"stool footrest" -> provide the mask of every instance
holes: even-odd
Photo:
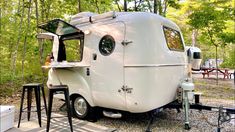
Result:
[[[51,119],[56,118],[60,118],[69,117],[67,116],[53,116],[55,117],[51,117]]]
[[[24,112],[24,110],[28,109],[28,107],[26,107],[22,109],[22,112]],[[45,109],[45,107],[41,106],[41,110],[40,108],[41,111]],[[31,108],[34,107],[36,108],[36,106],[31,106]]]
[[[32,110],[30,111],[21,111],[24,112],[39,112],[37,110],[33,111]]]

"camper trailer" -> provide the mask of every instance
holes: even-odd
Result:
[[[186,50],[188,58],[188,63],[192,65],[191,66],[192,70],[197,70],[195,71],[201,70],[201,61],[202,63],[201,50],[197,47],[192,46],[194,47],[192,47],[186,46]]]
[[[185,53],[185,47],[183,38],[180,29],[176,24],[169,20],[156,14],[141,12],[110,12],[102,14],[97,14],[85,12],[74,15],[69,23],[59,19],[55,19],[38,27],[51,33],[41,33],[39,38],[51,39],[53,42],[53,46],[52,50],[53,58],[49,66],[44,66],[50,68],[48,75],[48,79],[47,84],[49,88],[52,85],[65,84],[69,86],[69,90],[72,103],[72,108],[75,114],[78,118],[85,119],[90,113],[91,108],[98,107],[135,113],[147,112],[161,107],[175,100],[176,100],[176,91],[187,76],[187,57]]]

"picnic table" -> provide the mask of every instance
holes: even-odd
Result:
[[[214,73],[216,73],[212,71],[218,71],[218,73],[223,74],[224,78],[225,80],[225,78],[229,79],[230,78],[231,80],[231,75],[234,73],[229,73],[229,69],[223,68],[225,69],[219,68],[200,68],[203,70],[202,74],[204,79],[206,74],[208,78],[209,76],[209,75]]]

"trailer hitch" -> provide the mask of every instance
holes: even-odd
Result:
[[[223,112],[223,108],[221,105],[219,108],[218,117],[217,128],[217,132],[220,132],[221,128],[220,125],[224,123],[225,122],[227,122],[231,120],[231,118],[230,114],[229,114],[225,112]]]
[[[222,124],[225,122],[231,121],[231,119],[235,119],[235,118],[231,118],[231,114],[235,114],[235,108],[228,108],[221,106],[219,107],[202,105],[200,102],[200,93],[196,94],[193,92],[194,88],[194,85],[189,80],[185,80],[177,90],[177,97],[176,101],[175,101],[155,110],[151,111],[150,114],[151,114],[149,122],[147,127],[146,132],[151,132],[150,127],[153,121],[156,114],[161,108],[166,109],[166,108],[175,109],[179,112],[180,112],[180,109],[183,109],[185,118],[184,124],[184,128],[187,130],[189,130],[190,129],[189,112],[190,109],[203,110],[213,111],[218,112],[218,117],[217,126],[217,132],[220,132],[221,128],[221,124]],[[193,100],[195,101],[193,104]]]
[[[235,114],[235,108],[228,108],[221,106],[220,107],[210,106],[204,105],[200,103],[193,103],[195,104],[190,104],[190,109],[200,110],[198,111],[204,110],[218,112],[218,119],[216,127],[217,125],[217,132],[220,132],[221,130],[221,126],[223,123],[231,121],[233,119],[235,119],[231,117],[231,114]],[[164,109],[168,108],[173,109],[183,109],[183,107],[182,103],[180,103],[176,101],[174,102],[173,102],[165,106],[164,105]],[[187,127],[189,126],[185,126],[185,129],[189,129]]]
[[[157,114],[158,113],[163,110],[163,108],[159,108],[154,110],[153,110],[148,113],[150,118],[146,129],[145,132],[153,132],[151,130],[151,126]]]

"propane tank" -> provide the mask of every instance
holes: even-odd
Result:
[[[187,79],[186,82],[185,80],[182,84],[181,82],[181,87],[183,91],[183,99],[185,99],[187,93],[187,97],[189,102],[193,102],[194,98],[194,91],[193,93],[194,88],[194,84],[193,83],[188,81]]]
[[[183,90],[192,91],[194,90],[194,84],[193,83],[188,81],[183,81],[185,82],[181,83],[181,87]]]

